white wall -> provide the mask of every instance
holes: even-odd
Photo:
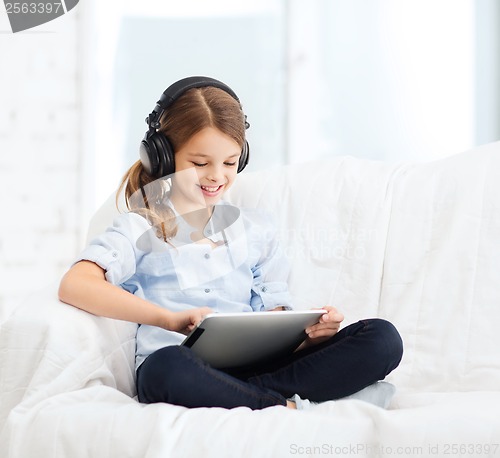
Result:
[[[1,211],[0,236],[0,321],[8,309],[26,294],[59,279],[76,251],[83,221],[80,216],[80,194],[82,190],[79,168],[81,160],[81,101],[79,57],[79,28],[78,7],[66,15],[35,30],[12,34],[4,11],[0,11],[0,58],[1,62],[0,91],[0,207]]]

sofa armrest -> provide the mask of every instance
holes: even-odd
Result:
[[[21,402],[33,405],[42,400],[61,393],[98,385],[104,385],[115,388],[131,397],[135,396],[135,375],[134,366],[135,336],[137,325],[130,323],[95,316],[58,301],[56,284],[54,284],[27,297],[0,327],[0,404],[8,411]]]

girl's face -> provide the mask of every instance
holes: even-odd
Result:
[[[189,211],[203,207],[208,207],[216,204],[221,198],[223,194],[232,184],[236,178],[241,148],[239,144],[229,136],[214,128],[209,127],[202,130],[190,138],[175,154],[175,174],[172,182],[171,199],[178,211]]]

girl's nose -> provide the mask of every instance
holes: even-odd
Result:
[[[216,166],[212,166],[207,172],[207,177],[210,181],[217,182],[221,181],[221,180],[223,176],[222,168]]]

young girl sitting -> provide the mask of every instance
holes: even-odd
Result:
[[[306,330],[307,338],[293,354],[272,363],[223,370],[212,368],[180,343],[205,315],[212,312],[280,311],[293,308],[287,288],[288,264],[279,248],[276,231],[264,213],[257,210],[239,209],[221,199],[247,164],[250,154],[244,131],[249,127],[236,94],[222,82],[206,77],[191,77],[176,82],[165,91],[147,120],[149,128],[141,144],[140,158],[125,175],[119,193],[124,187],[129,212],[119,215],[108,230],[93,240],[62,279],[58,295],[62,301],[97,315],[138,323],[136,354],[137,389],[139,401],[145,403],[164,402],[190,407],[247,407],[257,409],[278,405],[296,408],[311,406],[308,400],[319,402],[346,397],[381,380],[399,365],[402,354],[402,339],[392,324],[380,319],[363,320],[339,330],[343,315],[332,306],[323,307],[326,311],[318,323]]]

